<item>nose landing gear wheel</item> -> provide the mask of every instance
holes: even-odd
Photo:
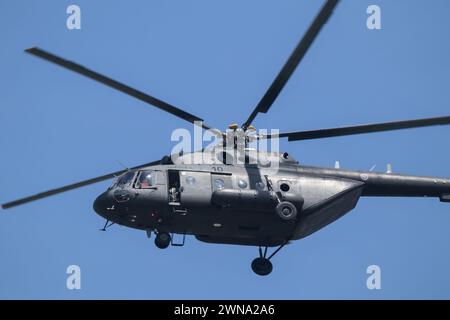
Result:
[[[251,266],[252,270],[258,275],[262,276],[266,276],[272,272],[273,266],[269,259],[260,257],[253,259]]]
[[[158,232],[155,239],[155,245],[160,249],[164,249],[168,247],[170,245],[171,241],[171,237],[169,233],[165,232]]]

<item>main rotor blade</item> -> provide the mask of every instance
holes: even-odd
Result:
[[[122,92],[127,94],[156,107],[180,118],[192,123],[196,121],[201,121],[203,129],[210,129],[207,125],[203,123],[203,119],[189,113],[161,100],[137,90],[110,78],[100,74],[74,62],[64,59],[53,54],[36,47],[25,50],[26,52],[73,71],[97,81]]]
[[[303,37],[277,76],[269,88],[242,127],[245,131],[259,113],[266,113],[270,108],[284,87],[315,39],[324,25],[330,17],[339,0],[327,0]]]
[[[150,163],[148,163],[128,169],[121,170],[116,172],[104,175],[94,178],[75,183],[58,188],[54,189],[27,197],[3,204],[1,208],[6,209],[11,208],[20,205],[37,200],[51,196],[85,186],[92,184],[110,179],[120,175],[130,170],[137,169],[145,167],[159,164],[162,160],[158,160]]]
[[[440,117],[409,120],[402,121],[371,124],[342,127],[305,131],[281,133],[279,135],[267,136],[262,137],[269,139],[278,137],[282,138],[287,137],[289,141],[307,140],[314,139],[361,134],[368,133],[387,131],[423,127],[439,125],[446,125],[450,124],[450,116]]]

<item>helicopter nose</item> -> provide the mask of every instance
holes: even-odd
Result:
[[[107,192],[105,192],[96,198],[93,204],[93,208],[96,213],[104,217],[107,213],[107,208],[110,207],[112,202],[110,197]]]

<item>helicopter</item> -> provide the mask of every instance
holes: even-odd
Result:
[[[208,126],[203,119],[175,106],[73,62],[36,47],[24,50],[30,54],[82,75],[145,102],[214,134],[220,140],[217,145],[188,153],[180,152],[167,155],[158,160],[61,187],[3,204],[2,208],[7,209],[78,188],[115,178],[114,182],[93,203],[93,210],[106,220],[103,231],[115,224],[145,231],[150,239],[154,233],[156,247],[163,249],[172,246],[184,246],[186,235],[193,235],[200,241],[208,243],[258,246],[258,256],[251,262],[251,268],[257,275],[266,276],[274,270],[271,259],[288,244],[312,234],[340,218],[353,209],[361,197],[436,197],[442,202],[450,203],[450,178],[424,177],[386,172],[359,171],[308,166],[302,165],[287,152],[262,151],[250,147],[252,142],[284,138],[290,141],[298,141],[450,124],[450,116],[358,125],[305,131],[257,134],[252,124],[259,113],[267,113],[339,3],[339,0],[327,0],[324,4],[280,71],[247,119],[241,125],[231,124],[226,133]],[[182,235],[182,241],[174,242],[174,234]],[[275,248],[271,254],[269,248]]]

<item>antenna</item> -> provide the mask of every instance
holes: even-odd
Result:
[[[115,161],[126,170],[129,171],[129,167],[126,166],[118,160]]]
[[[387,169],[386,173],[391,174],[392,172],[392,165],[388,163],[387,165]]]

